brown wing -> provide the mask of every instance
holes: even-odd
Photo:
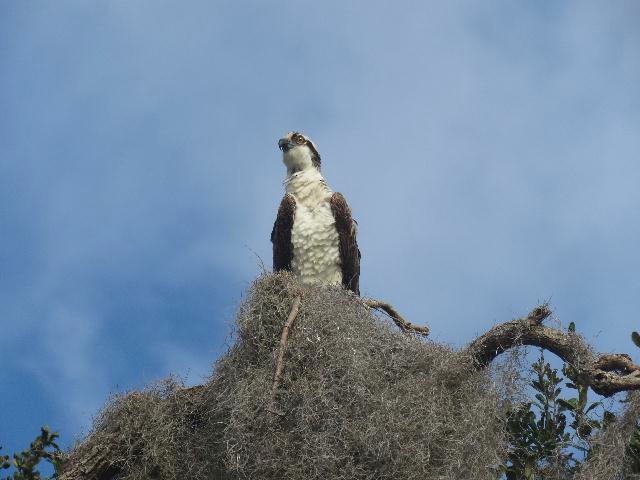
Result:
[[[358,295],[360,294],[359,287],[360,265],[360,252],[358,247],[356,238],[357,232],[356,224],[351,215],[351,211],[344,197],[339,193],[333,193],[330,202],[331,207],[339,237],[339,246],[342,268],[343,285]]]
[[[293,254],[293,247],[291,241],[291,235],[294,219],[296,204],[294,197],[287,193],[283,198],[281,202],[271,235],[271,241],[273,245],[273,272],[284,270],[290,271]]]

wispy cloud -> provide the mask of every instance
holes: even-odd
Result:
[[[62,429],[76,431],[110,390],[139,387],[174,370],[199,379],[222,346],[241,293],[259,269],[252,251],[270,263],[268,235],[282,191],[283,168],[275,144],[279,134],[297,127],[319,143],[328,182],[348,198],[360,223],[364,293],[392,301],[412,322],[428,321],[435,338],[461,344],[492,323],[526,312],[536,301],[551,297],[561,318],[595,337],[601,349],[625,350],[640,292],[639,215],[640,91],[638,8],[634,1],[603,7],[598,1],[558,5],[454,2],[440,3],[283,2],[232,4],[115,1],[100,5],[74,2],[51,6],[12,3],[1,7],[0,34],[4,47],[0,65],[0,216],[2,220],[0,295],[1,348],[15,359],[6,366],[13,376],[30,375],[57,400]]]

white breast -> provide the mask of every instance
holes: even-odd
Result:
[[[321,175],[316,169],[296,173],[285,180],[286,192],[293,194],[296,199],[296,208],[292,233],[293,254],[292,267],[293,273],[298,276],[303,284],[342,284],[342,273],[339,249],[339,239],[330,205],[330,199],[333,192],[327,187]]]

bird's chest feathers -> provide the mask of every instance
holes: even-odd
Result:
[[[338,243],[339,239],[330,203],[332,192],[326,185],[318,171],[318,175],[299,175],[293,179],[289,178],[286,184],[287,193],[291,193],[296,198],[296,207],[292,232],[293,255],[292,268],[294,272],[299,275],[304,283],[340,283],[342,278]]]
[[[293,194],[296,200],[296,206],[292,236],[294,246],[300,242],[310,243],[311,247],[319,247],[323,244],[337,242],[337,232],[335,226],[335,221],[331,210],[330,201],[333,192],[326,186],[322,177],[318,175],[298,175],[287,184],[287,193]]]

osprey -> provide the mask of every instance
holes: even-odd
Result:
[[[350,209],[345,199],[340,193],[334,192],[328,187],[320,171],[321,159],[316,147],[310,139],[298,132],[289,132],[277,143],[283,154],[283,161],[287,169],[287,175],[284,181],[285,195],[281,202],[271,235],[273,246],[273,271],[292,271],[305,285],[324,284],[339,284],[359,295],[360,255],[356,239],[356,222],[352,219]]]

